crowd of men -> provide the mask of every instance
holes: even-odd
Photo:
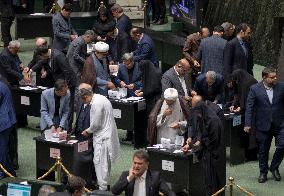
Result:
[[[54,15],[52,22],[54,35],[52,45],[48,46],[46,40],[39,37],[36,41],[36,48],[31,63],[27,66],[23,64],[17,54],[20,48],[20,42],[16,40],[10,41],[0,55],[0,72],[1,76],[0,97],[0,114],[6,118],[0,118],[0,143],[1,163],[13,172],[7,151],[9,133],[16,121],[9,87],[20,84],[31,85],[33,72],[37,75],[36,84],[49,87],[41,95],[41,115],[40,124],[41,130],[51,129],[55,132],[66,130],[77,137],[81,141],[89,141],[90,150],[83,156],[94,156],[90,161],[96,176],[96,180],[100,190],[107,190],[112,163],[119,157],[120,146],[111,103],[106,97],[109,90],[114,90],[118,87],[127,89],[127,96],[137,96],[146,98],[147,126],[146,136],[150,145],[160,143],[162,138],[170,139],[171,144],[184,140],[181,144],[185,152],[191,149],[197,150],[205,172],[206,194],[211,195],[221,188],[220,180],[221,176],[216,168],[222,156],[223,110],[243,114],[244,131],[242,135],[246,151],[246,160],[256,160],[258,154],[260,174],[257,182],[265,183],[269,169],[276,181],[282,180],[278,169],[284,157],[284,102],[284,84],[276,81],[276,70],[272,68],[264,68],[261,81],[257,82],[253,76],[253,55],[250,37],[252,30],[248,24],[244,23],[235,26],[227,22],[215,27],[211,36],[209,29],[205,27],[187,37],[182,52],[185,56],[162,75],[157,57],[154,41],[139,28],[133,28],[131,22],[117,3],[109,10],[103,7],[99,9],[97,18],[92,29],[79,36],[73,28],[70,22],[71,5],[65,4],[60,12]],[[159,173],[148,170],[149,156],[143,151],[139,151],[133,155],[133,164],[129,171],[123,172],[119,180],[112,189],[113,194],[120,194],[123,190],[128,195],[149,195],[145,182],[150,177],[153,183],[151,196],[162,190],[167,196],[173,194],[160,178]],[[276,148],[271,165],[268,167],[268,155],[273,136],[276,138]],[[110,65],[119,65],[117,74],[111,73]],[[89,54],[86,46],[94,42],[93,49]],[[73,126],[73,115],[76,110],[75,128]],[[126,139],[131,139],[131,129]],[[75,173],[80,176],[82,174],[79,169]],[[216,104],[223,104],[222,109]],[[17,116],[18,121],[23,117]]]

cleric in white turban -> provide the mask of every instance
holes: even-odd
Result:
[[[95,44],[93,50],[94,48],[94,51],[102,53],[107,53],[109,49],[109,45],[107,43],[99,41],[100,42],[98,42]]]
[[[149,120],[147,134],[148,140],[151,145],[161,142],[161,138],[166,138],[171,140],[171,143],[175,143],[176,139],[179,140],[183,137],[182,134],[186,131],[187,125],[187,121],[189,114],[189,107],[186,100],[183,98],[178,96],[177,90],[173,88],[169,88],[164,91],[164,98],[161,98],[156,104],[154,108],[149,116]]]

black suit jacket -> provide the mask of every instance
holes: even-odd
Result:
[[[245,42],[245,43],[247,50],[247,56],[246,56],[244,51],[237,38],[236,36],[235,38],[228,42],[227,43],[224,50],[224,75],[227,76],[237,69],[242,69],[246,70],[249,74],[253,75],[253,62],[252,47],[250,43],[249,42]]]
[[[165,182],[161,179],[160,174],[158,171],[152,171],[148,170],[146,176],[146,183],[145,181],[146,187],[146,195],[149,196],[155,196],[159,195],[159,192],[161,192],[166,196],[173,196],[176,194],[175,193],[171,191]],[[118,195],[125,191],[125,195],[128,196],[132,196],[134,191],[134,189],[135,179],[130,182],[128,182],[127,177],[129,173],[128,171],[124,171],[121,175],[119,179],[116,183],[112,188],[112,190],[111,190],[114,195]]]
[[[65,79],[70,87],[74,87],[76,84],[76,75],[72,69],[69,64],[69,62],[64,53],[56,49],[54,49],[52,50],[51,59],[51,63],[52,73],[55,81],[58,79]]]
[[[8,81],[10,85],[18,85],[20,80],[24,79],[23,78],[22,71],[20,70],[20,66],[21,62],[18,56],[19,55],[12,55],[12,54],[8,49],[7,47],[1,52],[0,57],[0,75],[1,75]]]

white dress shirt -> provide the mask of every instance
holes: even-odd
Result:
[[[181,83],[183,89],[185,93],[185,96],[188,96],[188,93],[185,81],[184,77],[180,76],[178,72],[177,73],[175,66],[174,69],[176,73],[178,76],[179,80]]]
[[[269,99],[269,100],[272,105],[273,95],[273,88],[271,87],[269,87],[264,84],[265,89]]]
[[[147,169],[141,176],[136,178],[135,180],[134,189],[133,196],[146,196],[146,177]]]

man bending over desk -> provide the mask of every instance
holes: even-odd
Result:
[[[67,119],[69,112],[69,106],[70,94],[68,88],[67,82],[65,80],[59,79],[55,82],[55,86],[42,92],[41,99],[41,111],[40,109],[41,115],[40,124],[41,130],[50,129],[55,132],[56,131],[61,131],[67,128]]]

